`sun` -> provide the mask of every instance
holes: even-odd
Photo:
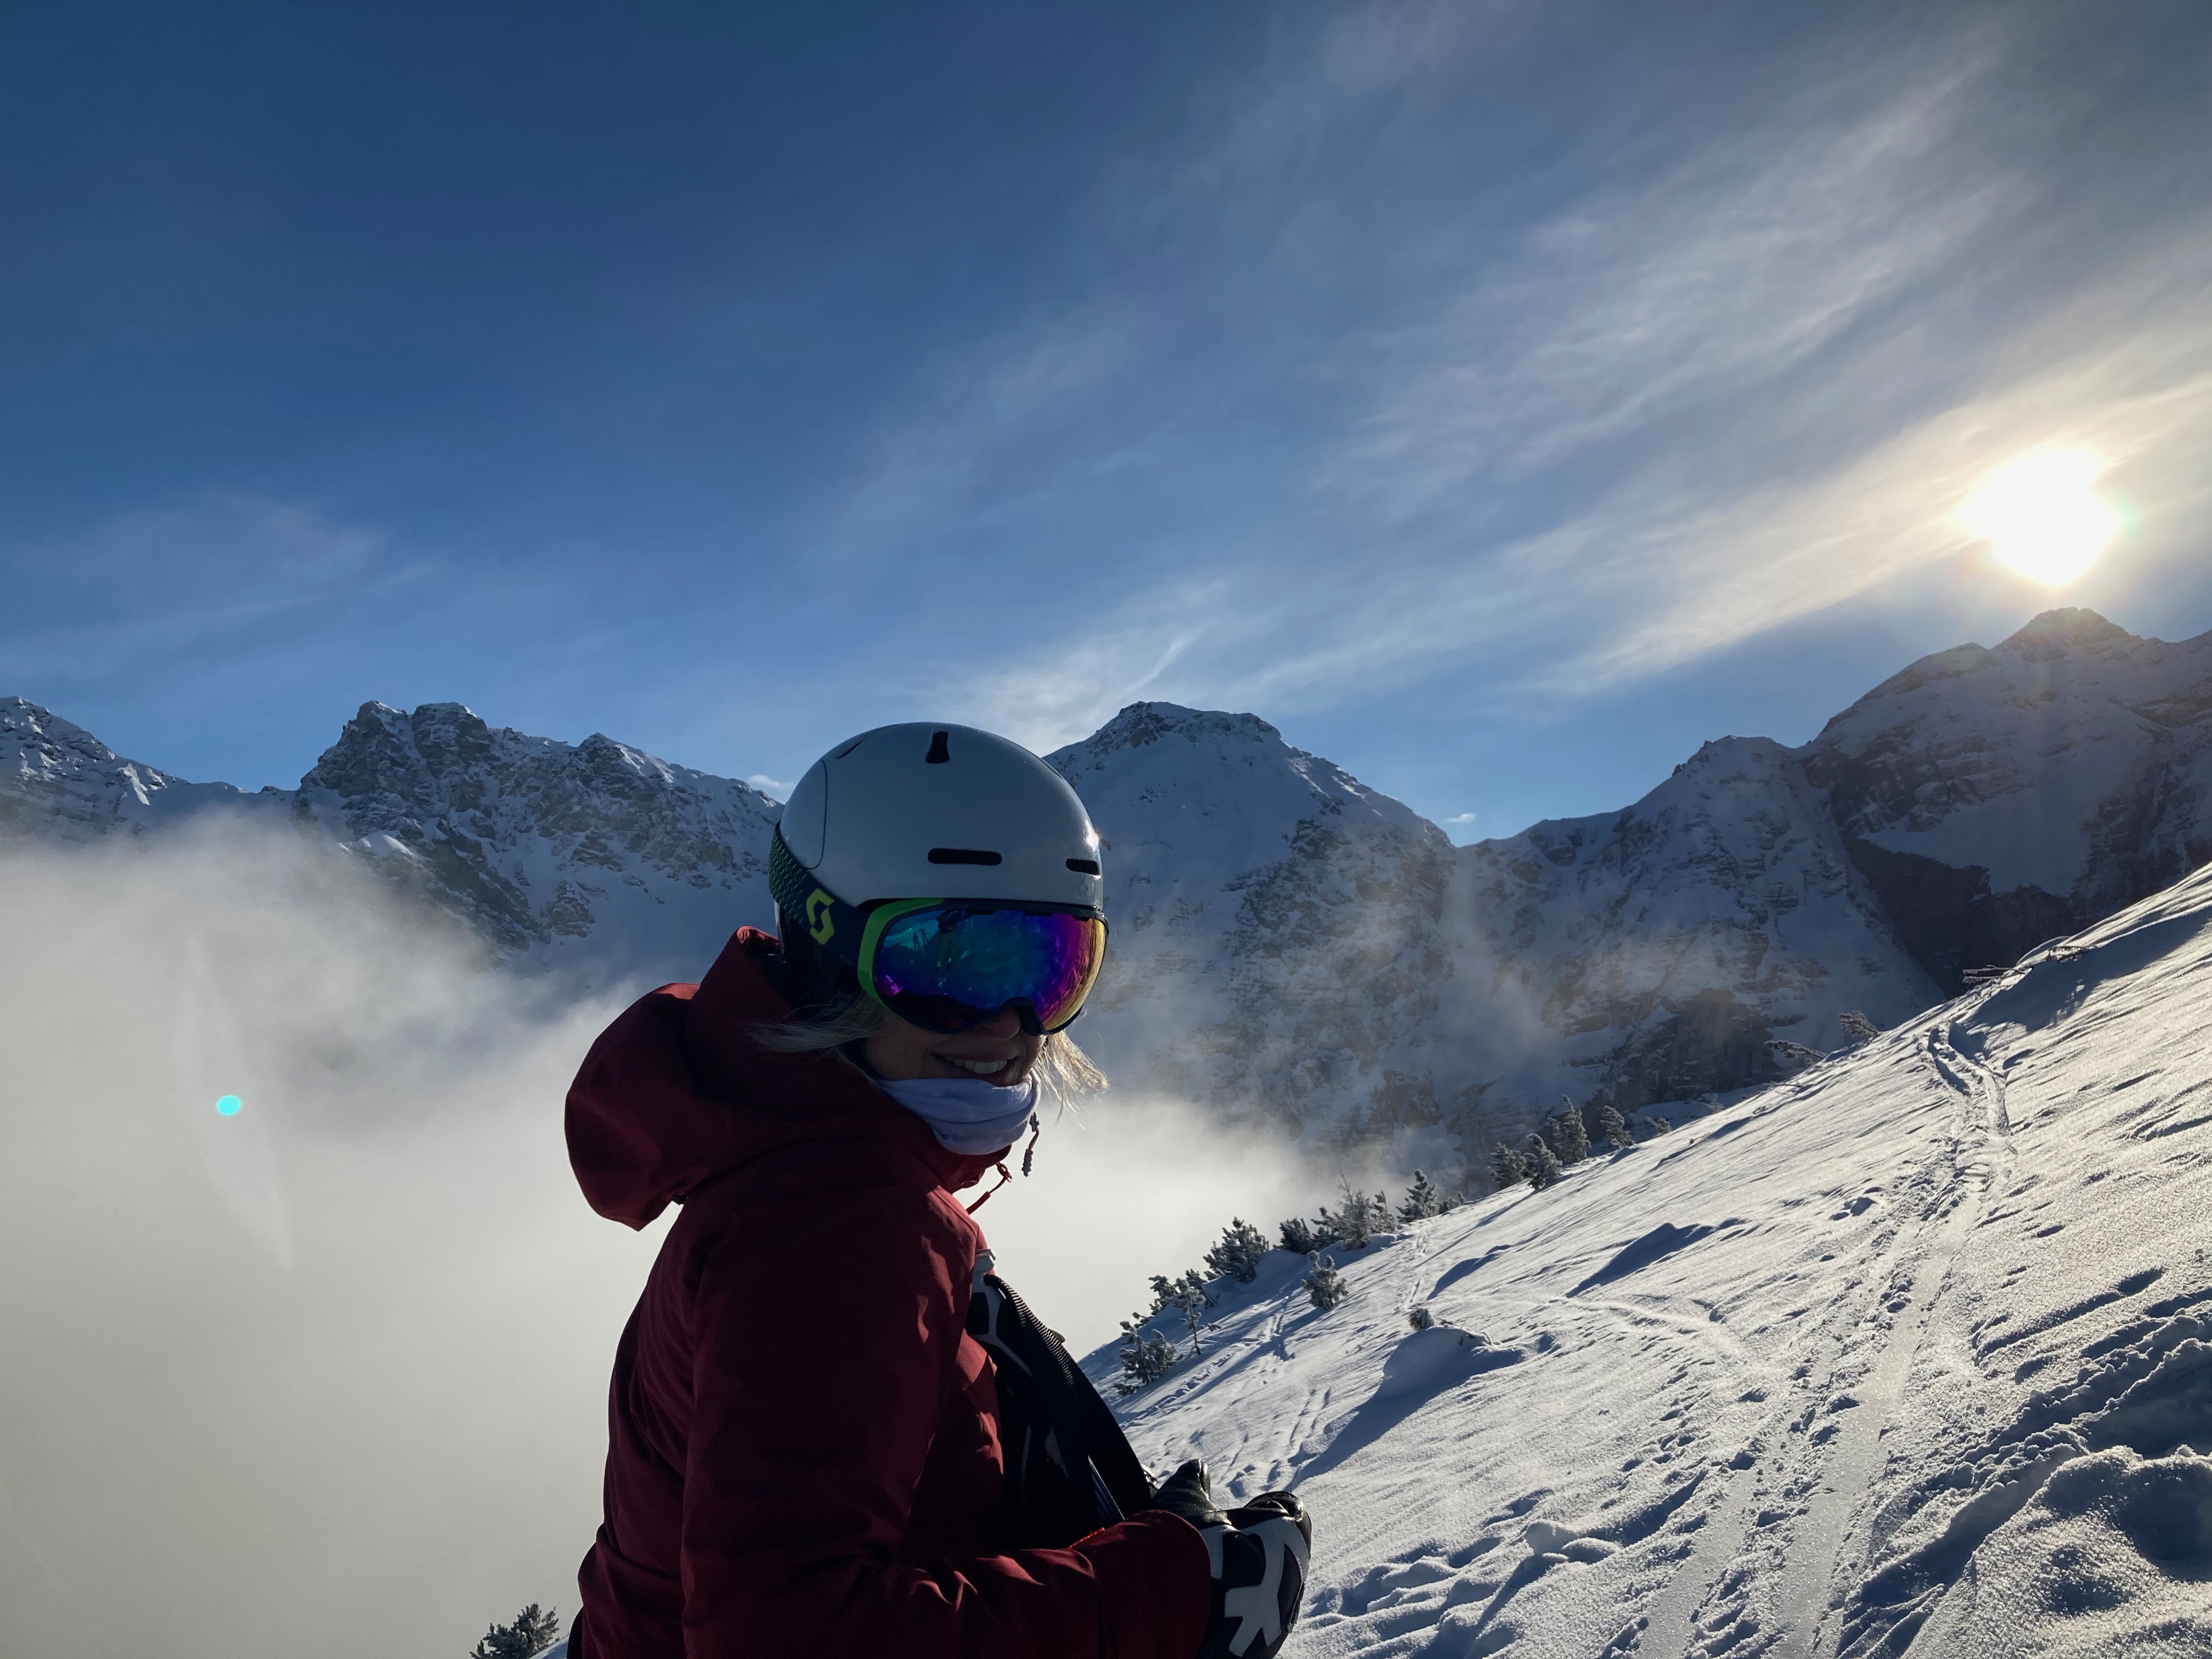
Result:
[[[2106,469],[2097,456],[2080,449],[2054,449],[2024,454],[1996,469],[1960,510],[1960,519],[1973,535],[1990,542],[2000,562],[2018,574],[2055,589],[2075,580],[2092,567],[2119,529],[2119,517],[2093,492],[2092,485]]]

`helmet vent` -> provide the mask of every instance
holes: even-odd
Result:
[[[933,865],[957,865],[999,866],[1004,861],[999,852],[976,849],[943,848],[933,848],[927,854],[927,860]]]
[[[948,732],[943,730],[933,731],[930,747],[925,757],[926,763],[939,764],[949,763]],[[981,859],[968,859],[936,860],[936,854],[932,853],[933,861],[988,862],[995,863],[1000,860],[994,854],[988,860]]]
[[[1066,867],[1073,872],[1092,876],[1100,875],[1100,866],[1098,861],[1091,859],[1070,858],[1066,860]]]

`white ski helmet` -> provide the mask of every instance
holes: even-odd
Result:
[[[778,834],[805,877],[850,906],[914,898],[989,899],[1104,910],[1099,839],[1078,795],[1057,772],[1021,745],[978,728],[940,723],[913,723],[876,727],[838,745],[805,772],[782,811]]]

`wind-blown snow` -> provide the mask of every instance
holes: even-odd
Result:
[[[1274,1252],[1255,1285],[1222,1298],[1204,1352],[1121,1406],[1139,1450],[1158,1468],[1200,1455],[1235,1495],[1293,1486],[1316,1514],[1315,1577],[1292,1655],[1601,1656],[1899,1654],[1984,1656],[2212,1652],[2212,870],[2033,957],[1997,981],[1718,1114],[1620,1155],[1581,1164],[1547,1193],[1517,1188],[1339,1256],[1354,1294],[1335,1312],[1316,1313],[1297,1285],[1304,1261]],[[1085,1362],[1104,1386],[1119,1373],[1110,1347]],[[1450,1323],[1416,1334],[1406,1319],[1415,1305]]]

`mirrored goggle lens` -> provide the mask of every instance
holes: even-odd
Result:
[[[876,994],[896,1013],[924,1028],[946,1032],[967,1030],[1011,1004],[1025,1003],[1043,1031],[1059,1030],[1078,1014],[1103,964],[1106,927],[1097,919],[1073,915],[938,906],[892,919],[878,936],[871,968]]]

